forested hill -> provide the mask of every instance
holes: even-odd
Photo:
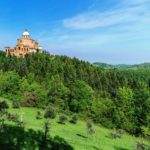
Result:
[[[114,65],[105,63],[97,62],[92,64],[94,64],[94,66],[95,66],[107,69],[117,68],[120,69],[150,69],[150,63],[135,64],[131,65],[124,64],[120,64]]]
[[[142,134],[146,135],[149,131],[150,111],[150,70],[143,69],[133,70],[104,69],[95,66],[87,62],[81,61],[75,58],[71,59],[70,57],[51,55],[46,53],[29,55],[24,58],[6,57],[4,52],[0,52],[0,97],[6,97],[12,100],[19,100],[22,106],[33,107],[40,107],[44,108],[49,105],[55,107],[58,111],[70,114],[75,113],[84,118],[90,118],[94,121],[106,127],[123,129],[134,134]]]

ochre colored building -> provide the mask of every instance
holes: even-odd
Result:
[[[43,49],[39,44],[38,42],[30,38],[30,35],[28,31],[26,29],[23,34],[21,39],[18,39],[18,40],[17,44],[15,48],[5,47],[5,51],[7,56],[10,56],[23,57],[26,55],[34,53],[42,53]]]

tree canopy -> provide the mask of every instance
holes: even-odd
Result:
[[[150,69],[125,70],[121,69],[106,69],[97,67],[87,62],[81,61],[75,58],[71,58],[64,56],[51,55],[47,53],[29,55],[24,58],[6,57],[4,52],[0,51],[0,96],[8,98],[12,100],[19,100],[22,106],[35,107],[45,107],[50,105],[56,108],[60,111],[64,111],[70,113],[77,113],[83,116],[88,117],[97,122],[107,127],[123,129],[131,133],[137,134],[141,134],[143,127],[150,129]]]

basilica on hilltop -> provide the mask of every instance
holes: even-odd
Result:
[[[43,52],[43,48],[40,46],[38,42],[30,38],[30,35],[27,29],[23,32],[22,38],[20,39],[18,39],[16,47],[12,48],[8,47],[5,47],[6,56],[10,56],[23,57],[26,55],[28,55],[34,53],[41,53]]]

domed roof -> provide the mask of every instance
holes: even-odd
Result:
[[[24,33],[23,31],[23,36],[29,36],[30,35],[27,29],[25,29]]]

